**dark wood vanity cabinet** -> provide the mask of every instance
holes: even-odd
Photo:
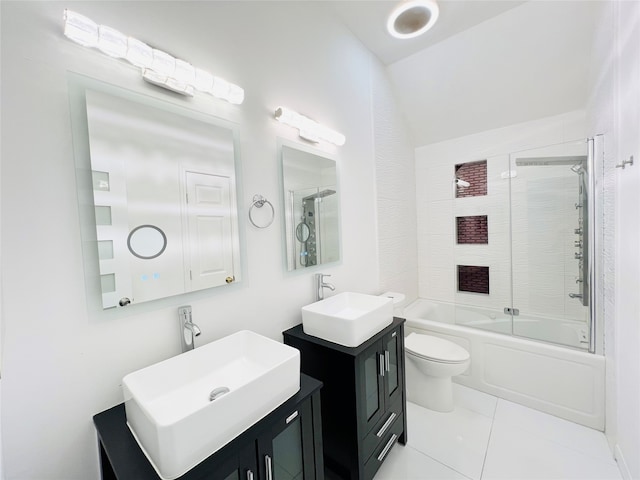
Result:
[[[323,443],[326,466],[335,474],[345,479],[361,480],[373,478],[389,451],[397,441],[406,445],[406,395],[404,365],[404,319],[394,318],[393,323],[359,346],[354,348],[346,347],[305,334],[301,324],[284,332],[284,343],[299,349],[301,353],[301,371],[322,381],[324,386],[321,392]]]
[[[324,480],[324,472],[320,410],[320,390],[322,383],[302,373],[300,391],[261,420],[195,467],[179,478],[185,480]],[[145,456],[126,425],[124,403],[93,416],[98,435],[100,445],[102,480],[156,480],[160,478]]]

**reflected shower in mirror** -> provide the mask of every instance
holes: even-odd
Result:
[[[337,172],[335,160],[319,154],[284,145],[281,149],[283,180],[283,202],[285,215],[286,263],[288,271],[306,268],[338,261],[340,257],[339,212],[339,199],[337,185]]]

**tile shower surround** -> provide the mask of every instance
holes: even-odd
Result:
[[[461,186],[456,186],[456,198],[470,197],[487,195],[487,163],[486,159],[481,161],[459,164],[455,166],[455,177],[471,184],[467,187]]]

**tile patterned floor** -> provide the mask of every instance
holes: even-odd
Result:
[[[395,445],[375,477],[376,480],[492,480],[496,479],[515,480],[621,480],[621,475],[608,447],[603,433],[541,412],[458,385],[454,385],[456,408],[452,413],[444,414],[435,412],[411,403],[407,404],[408,440],[407,446]]]

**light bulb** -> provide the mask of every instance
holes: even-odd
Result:
[[[151,69],[158,73],[162,75],[169,76],[173,76],[175,69],[175,58],[168,54],[160,50],[153,49],[153,59]]]
[[[146,44],[132,37],[128,37],[128,47],[126,57],[127,61],[138,67],[147,68],[151,67],[153,60],[153,49]]]
[[[115,29],[100,24],[98,31],[99,35],[98,43],[97,47],[104,53],[115,58],[122,58],[126,57],[127,51],[127,37]]]
[[[175,71],[172,76],[180,83],[193,84],[195,79],[195,71],[192,65],[185,61],[176,58],[175,63]]]
[[[90,19],[70,10],[64,10],[64,18],[65,22],[64,31],[64,35],[78,44],[89,47],[95,47],[98,43],[98,25]]]
[[[230,86],[229,82],[219,77],[214,77],[213,85],[210,93],[216,97],[223,99],[227,99],[229,94]]]
[[[214,78],[213,75],[206,71],[196,68],[195,73],[194,87],[198,90],[204,92],[210,92],[213,87]]]

